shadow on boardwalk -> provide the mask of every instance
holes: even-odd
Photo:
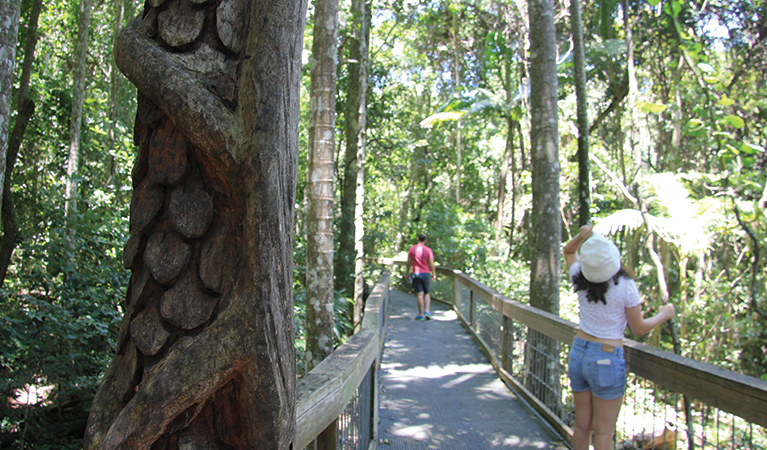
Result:
[[[391,312],[381,367],[381,379],[379,449],[473,449],[504,448],[539,449],[567,449],[562,439],[509,389],[497,375],[488,360],[465,331],[455,313],[439,303],[432,302],[434,320],[422,322],[413,320],[417,312],[415,296],[391,290]]]

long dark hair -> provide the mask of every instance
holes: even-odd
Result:
[[[587,280],[580,271],[572,277],[572,282],[575,293],[582,290],[586,290],[586,297],[589,302],[596,303],[601,302],[606,305],[605,295],[609,287],[611,281],[614,285],[618,285],[622,276],[633,280],[633,274],[630,268],[625,268],[622,264],[619,270],[611,279],[601,283],[593,283]]]

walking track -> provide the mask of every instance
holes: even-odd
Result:
[[[568,449],[564,441],[515,394],[499,378],[487,358],[478,348],[462,326],[454,311],[437,302],[432,302],[433,320],[422,322],[413,320],[417,313],[415,296],[391,290],[391,312],[381,367],[379,448],[395,450],[406,449],[474,450],[498,448],[539,449]]]

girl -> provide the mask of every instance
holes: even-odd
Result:
[[[635,282],[622,266],[618,247],[603,236],[592,231],[593,225],[585,225],[564,247],[565,263],[579,300],[580,312],[580,325],[569,355],[568,374],[573,392],[575,407],[574,450],[588,450],[590,438],[593,430],[595,450],[604,450],[612,448],[612,439],[626,384],[626,369],[622,340],[627,323],[636,335],[641,336],[660,324],[674,317],[676,308],[670,304],[662,306],[658,314],[648,319],[644,318],[641,308],[641,299]]]

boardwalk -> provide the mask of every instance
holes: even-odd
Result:
[[[438,303],[432,303],[433,321],[416,322],[415,296],[391,290],[391,313],[381,368],[379,448],[395,450],[404,449],[476,450],[496,448],[545,449],[567,449],[560,438],[540,419],[499,379],[488,360],[479,350],[465,331],[455,313]]]

